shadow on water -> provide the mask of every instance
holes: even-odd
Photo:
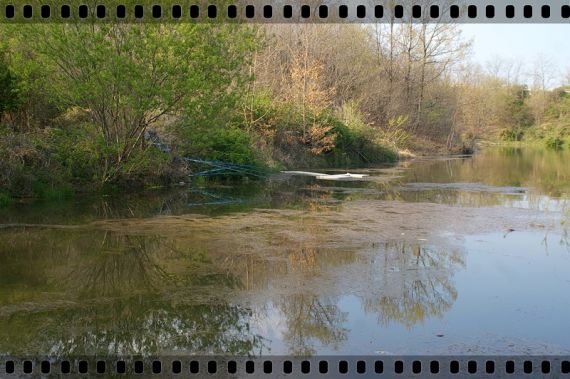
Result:
[[[135,218],[146,218],[160,216],[171,216],[189,214],[200,214],[208,216],[216,216],[233,213],[251,211],[257,208],[302,209],[318,204],[325,205],[339,200],[318,191],[317,187],[305,178],[288,178],[288,180],[278,180],[235,182],[227,184],[212,182],[202,187],[185,187],[173,189],[159,189],[130,194],[120,194],[108,196],[80,196],[76,199],[61,201],[39,201],[28,203],[20,203],[8,208],[0,208],[0,225],[5,224],[83,224],[99,220]],[[315,190],[303,188],[306,185],[313,186]]]

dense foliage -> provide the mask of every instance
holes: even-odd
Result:
[[[16,28],[4,25],[1,32],[5,44],[0,67],[0,78],[4,84],[0,99],[2,120],[0,150],[3,158],[0,167],[0,188],[14,196],[42,196],[70,186],[117,183],[129,185],[176,179],[171,166],[172,157],[150,146],[144,135],[152,127],[168,133],[177,119],[191,120],[186,125],[187,129],[210,126],[222,128],[235,105],[246,77],[242,69],[253,46],[250,30],[230,25],[211,26],[207,25],[103,24],[69,24],[65,25],[38,25]]]
[[[276,169],[331,166],[348,166],[393,162],[402,154],[445,152],[471,152],[479,139],[513,141],[540,139],[549,147],[562,148],[569,139],[570,95],[565,88],[550,92],[540,75],[531,89],[510,75],[472,65],[465,58],[469,48],[454,25],[421,23],[406,25],[279,25],[251,26],[235,24],[89,24],[1,25],[0,35],[0,205],[11,204],[16,197],[64,198],[78,191],[150,185],[163,185],[186,180],[191,168],[179,157],[195,157]],[[163,148],[158,148],[150,135],[157,136]]]

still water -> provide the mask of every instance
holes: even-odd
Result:
[[[319,354],[557,353],[570,353],[569,297],[570,289],[570,153],[526,148],[492,148],[471,157],[419,159],[392,166],[350,170],[370,174],[366,181],[337,182],[280,175],[263,182],[208,184],[140,194],[76,199],[70,202],[21,204],[0,211],[0,354],[65,356],[88,354]]]

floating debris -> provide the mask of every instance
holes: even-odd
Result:
[[[282,173],[294,175],[312,176],[320,180],[355,180],[362,179],[370,175],[364,174],[353,174],[349,173],[341,174],[328,174],[312,172],[298,171],[282,171]]]

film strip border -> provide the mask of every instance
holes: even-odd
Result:
[[[304,2],[297,0],[292,1],[282,0],[265,1],[259,0],[239,0],[235,3],[198,3],[191,0],[157,0],[153,2],[131,0],[119,1],[115,0],[94,2],[90,0],[53,1],[31,0],[0,0],[0,23],[77,22],[245,22],[264,23],[454,23],[570,23],[570,0],[537,1],[533,0],[471,0],[448,1],[444,0],[427,0],[420,3],[413,0],[388,0],[381,2],[370,0],[351,0],[345,3],[328,2],[308,0]]]
[[[77,357],[70,359],[51,359],[47,357],[31,359],[21,358],[5,358],[0,361],[0,378],[51,376],[70,377],[114,376],[123,377],[135,374],[146,377],[201,377],[218,378],[237,377],[260,378],[278,377],[321,378],[325,375],[342,375],[346,377],[373,378],[397,378],[408,377],[451,378],[472,377],[513,378],[530,377],[553,378],[570,378],[570,356],[408,356],[404,357],[390,356],[381,357],[375,356],[360,357],[354,356],[291,357],[276,356],[263,358],[209,357],[174,357],[147,358],[127,357],[117,358]]]

